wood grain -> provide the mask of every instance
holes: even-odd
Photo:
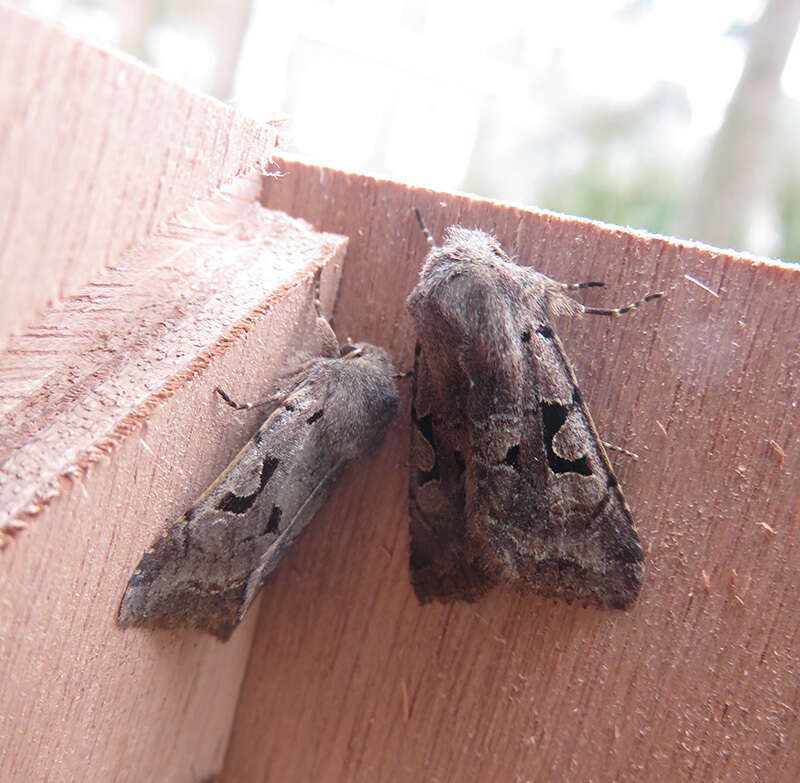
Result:
[[[264,210],[256,201],[259,179],[241,181],[169,222],[78,291],[50,309],[0,356],[0,497],[6,543],[0,573],[0,780],[197,781],[220,769],[254,626],[254,612],[226,646],[200,634],[121,630],[114,624],[123,589],[143,552],[164,524],[181,514],[223,468],[262,421],[258,412],[238,413],[225,406],[212,391],[219,384],[240,400],[264,399],[273,379],[320,350],[313,303],[315,273],[323,266],[322,293],[326,308],[333,304],[346,239],[312,232],[306,223]]]
[[[0,219],[0,348],[12,333],[33,322],[50,301],[73,293],[132,244],[147,237],[155,227],[242,173],[266,169],[277,140],[277,127],[248,120],[230,107],[171,83],[135,61],[119,57],[48,26],[5,5],[0,5],[0,86],[0,201],[4,206]]]
[[[360,470],[351,469],[305,539],[294,549],[264,591],[260,619],[225,764],[223,781],[660,780],[796,780],[800,774],[798,588],[800,426],[799,271],[788,266],[554,214],[417,188],[286,160],[283,179],[265,181],[263,203],[350,237],[336,311],[337,331],[389,347],[399,368],[410,369],[414,339],[404,304],[427,248],[410,209],[418,205],[436,238],[452,222],[491,230],[526,263],[562,281],[605,279],[608,288],[586,292],[584,301],[598,306],[624,304],[651,290],[664,290],[668,298],[615,321],[588,317],[558,325],[602,437],[641,455],[638,462],[612,455],[646,548],[647,572],[640,601],[628,613],[582,608],[498,589],[476,604],[419,606],[412,594],[407,565],[408,400],[382,452]]]
[[[151,72],[1,7],[0,194],[9,208],[0,227],[0,472],[3,548],[0,562],[0,780],[200,780],[224,767],[223,781],[797,780],[800,775],[799,561],[800,375],[800,273],[796,268],[581,220],[288,161],[279,180],[236,178],[265,166],[275,142],[275,128],[256,126],[221,104],[173,86]],[[310,303],[313,272],[324,263],[323,295],[330,307],[342,274],[335,311],[337,334],[384,344],[401,370],[411,369],[414,338],[405,305],[427,247],[411,212],[419,206],[436,238],[454,221],[492,230],[521,260],[562,281],[606,279],[606,290],[586,292],[584,301],[597,305],[624,304],[653,289],[666,290],[667,299],[614,322],[588,318],[558,325],[603,438],[641,454],[639,462],[613,456],[646,548],[648,569],[640,601],[625,613],[566,605],[498,589],[477,604],[418,606],[409,584],[407,514],[409,381],[403,382],[404,408],[379,455],[348,470],[329,504],[265,587],[260,616],[252,613],[227,646],[191,633],[119,631],[113,617],[129,573],[161,525],[181,512],[218,473],[258,424],[257,414],[234,414],[209,392],[218,383],[242,400],[262,397],[274,376],[317,348]],[[257,192],[264,203],[351,239],[343,262],[343,241],[257,208]]]

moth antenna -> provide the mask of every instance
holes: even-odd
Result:
[[[664,296],[664,292],[655,292],[647,295],[641,299],[626,306],[615,308],[606,308],[584,307],[583,312],[587,314],[601,315],[613,317],[616,317],[639,308],[646,303]]]
[[[602,282],[593,281],[589,282],[582,282],[569,284],[567,283],[562,283],[561,285],[563,290],[576,290],[595,287],[604,287],[606,283]]]
[[[423,220],[421,213],[419,209],[415,207],[414,210],[418,224],[424,235],[428,244],[432,247],[436,246],[434,240]]]
[[[322,268],[320,267],[315,274],[314,283],[314,305],[317,317],[326,320],[322,310],[321,297],[321,282]]]
[[[322,343],[321,351],[323,356],[337,358],[342,354],[334,331],[330,323],[324,314],[322,309],[321,296],[321,278],[323,269],[319,268],[315,274],[314,287],[314,305],[316,316],[317,327],[320,331]]]

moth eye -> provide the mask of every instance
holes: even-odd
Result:
[[[421,352],[421,347],[420,343],[416,343],[414,352],[415,356],[419,356]]]
[[[525,329],[527,330],[523,331],[520,338],[522,343],[528,343],[531,339],[531,334],[530,330]]]
[[[517,444],[509,448],[509,449],[503,461],[505,464],[510,466],[516,470],[518,470],[518,462],[520,446]]]
[[[307,424],[312,424],[322,418],[325,410],[321,409],[310,416],[307,420]]]
[[[552,340],[554,335],[552,328],[543,324],[542,326],[538,327],[536,331],[540,335],[546,339]]]

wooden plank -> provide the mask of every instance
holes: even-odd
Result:
[[[223,781],[646,780],[796,780],[800,774],[798,589],[800,428],[799,273],[796,268],[559,215],[431,191],[290,161],[281,180],[265,182],[263,202],[350,237],[336,313],[339,333],[387,345],[400,369],[411,369],[414,338],[403,301],[415,282],[426,247],[410,209],[419,205],[435,237],[454,222],[491,229],[526,262],[562,281],[605,279],[608,288],[585,293],[590,304],[622,304],[656,288],[667,292],[667,300],[613,322],[586,319],[558,325],[603,438],[639,453],[639,462],[612,454],[646,547],[647,574],[641,598],[628,613],[583,608],[498,589],[476,604],[418,606],[410,587],[407,565],[408,398],[382,452],[360,471],[351,470],[304,540],[293,550],[264,592],[259,623],[223,773]]]
[[[144,239],[155,227],[240,174],[265,169],[277,141],[275,125],[252,122],[224,104],[170,83],[138,62],[116,56],[1,5],[0,18],[3,39],[0,56],[0,199],[5,206],[0,217],[0,347],[25,324],[32,323],[48,302],[74,292],[133,243]]]
[[[256,201],[261,180],[245,179],[174,219],[65,301],[52,307],[0,357],[0,506],[6,534],[0,573],[0,780],[200,780],[220,768],[251,640],[254,613],[226,645],[194,632],[120,631],[115,621],[121,595],[136,563],[164,523],[176,518],[212,481],[262,421],[258,412],[236,413],[223,404],[212,391],[219,384],[240,399],[262,399],[274,378],[320,350],[313,305],[314,276],[323,265],[322,292],[325,308],[333,306],[345,238],[314,233],[307,224],[261,208]]]

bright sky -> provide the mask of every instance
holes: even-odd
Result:
[[[546,2],[435,0],[377,5],[369,0],[342,0],[330,4],[308,0],[279,5],[262,1],[257,6],[243,54],[236,87],[237,104],[255,116],[290,115],[289,137],[300,151],[345,167],[366,168],[443,187],[458,187],[466,169],[487,102],[523,127],[545,130],[561,121],[557,112],[575,112],[586,106],[605,106],[618,110],[635,104],[661,82],[682,86],[691,112],[686,132],[696,145],[716,131],[743,65],[745,48],[730,29],[750,24],[760,15],[764,0],[654,0],[636,5],[628,0],[566,0]],[[800,97],[800,47],[795,43],[793,59],[783,78],[785,90]]]
[[[255,118],[289,117],[288,136],[294,148],[335,165],[376,171],[445,188],[459,188],[488,111],[506,125],[509,144],[519,143],[515,135],[525,134],[532,146],[553,135],[587,108],[619,111],[634,106],[660,84],[669,83],[683,90],[689,111],[680,128],[663,128],[665,153],[699,147],[718,128],[744,62],[745,46],[731,31],[757,20],[765,0],[512,0],[397,0],[387,4],[366,0],[296,0],[286,3],[256,0],[237,75],[235,102]],[[149,30],[147,44],[160,71],[197,89],[207,89],[213,74],[215,52],[207,32],[167,18]],[[121,31],[113,8],[74,0],[18,0],[17,4],[40,17],[58,22],[78,34],[113,44]],[[800,101],[800,44],[796,40],[781,83],[788,96]]]

